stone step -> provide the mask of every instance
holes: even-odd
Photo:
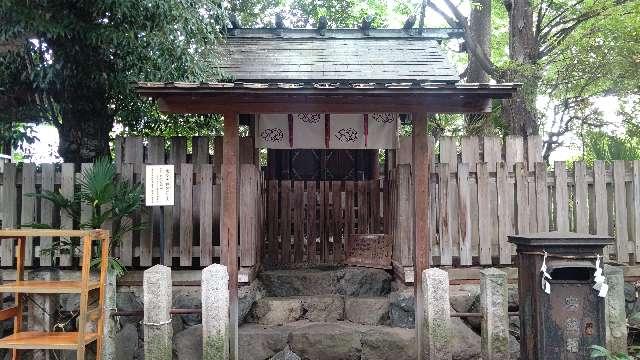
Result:
[[[344,321],[334,322],[319,322],[299,321],[282,326],[267,326],[256,324],[244,324],[239,327],[239,360],[271,360],[286,348],[293,359],[292,353],[302,359],[315,360],[370,359],[407,360],[417,359],[415,330],[382,326],[360,325]],[[453,359],[462,360],[480,359],[480,337],[458,319],[453,319],[450,338]],[[186,359],[193,360],[201,360],[202,337],[200,324],[186,329],[174,336],[174,352],[178,360]],[[512,359],[517,359],[517,344],[513,342],[512,347]]]
[[[268,297],[259,299],[254,303],[246,322],[256,323],[264,325],[283,325],[300,320],[307,320],[317,322],[327,322],[344,320],[363,325],[389,325],[389,299],[385,297],[345,297],[341,295],[318,295],[314,296]]]
[[[387,296],[391,290],[391,274],[384,270],[359,267],[343,267],[345,268],[321,269],[281,270],[266,271],[259,274],[259,278],[264,286],[268,296],[277,297],[303,296],[326,295],[335,294],[356,297],[366,297]]]

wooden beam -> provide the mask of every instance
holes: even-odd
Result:
[[[255,113],[281,113],[304,112],[343,113],[381,112],[423,112],[428,108],[431,112],[444,113],[482,113],[491,111],[491,99],[481,98],[467,98],[454,96],[446,97],[439,96],[426,98],[411,96],[399,97],[395,96],[391,97],[368,97],[360,96],[348,97],[298,96],[292,95],[288,98],[276,97],[260,99],[253,98],[234,98],[225,96],[199,97],[189,97],[182,95],[165,95],[157,100],[161,111],[169,113],[214,113],[245,112],[248,107]]]
[[[234,112],[223,113],[224,119],[223,160],[222,169],[223,185],[223,225],[221,237],[223,247],[226,247],[226,263],[229,275],[230,323],[230,359],[238,359],[238,260],[237,256],[238,240],[238,184],[239,154],[238,114]]]
[[[424,306],[422,292],[422,271],[429,267],[429,216],[430,209],[429,204],[430,154],[431,148],[428,143],[427,132],[427,120],[428,114],[423,112],[412,113],[413,130],[412,143],[412,174],[414,186],[414,234],[415,285],[414,289],[416,302],[416,323],[418,354],[422,354],[423,344],[421,343],[422,335],[422,327]]]

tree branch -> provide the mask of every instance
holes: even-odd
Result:
[[[429,6],[444,17],[447,22],[453,27],[455,23],[458,26],[462,26],[464,33],[464,41],[466,42],[468,51],[470,55],[475,57],[478,62],[485,72],[491,77],[496,78],[498,74],[496,67],[484,51],[473,39],[470,34],[468,20],[450,0],[443,0],[449,9],[454,14],[455,19],[453,19],[445,13],[434,4],[430,2]]]

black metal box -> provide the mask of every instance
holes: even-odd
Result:
[[[604,246],[614,243],[610,237],[585,234],[550,232],[509,236],[509,241],[517,246],[519,278],[520,345],[522,360],[562,359],[566,360],[590,358],[590,345],[605,345],[605,335],[604,298],[598,297],[598,291],[593,289],[597,255],[602,255]],[[551,279],[547,279],[550,286],[550,294],[545,293],[541,269],[544,262]],[[599,266],[604,266],[602,258]]]

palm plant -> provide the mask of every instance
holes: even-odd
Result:
[[[111,256],[113,248],[118,247],[124,234],[133,231],[142,229],[146,224],[134,224],[131,217],[142,208],[143,190],[141,184],[130,184],[119,177],[115,165],[107,158],[100,158],[89,168],[83,171],[78,182],[80,188],[72,198],[67,198],[58,192],[50,191],[28,194],[51,202],[70,216],[80,229],[99,229],[111,224],[111,232],[110,257],[109,262],[110,270],[121,276],[125,270],[124,266],[118,259]],[[50,248],[40,250],[44,252],[74,254],[80,246],[71,239],[61,238]],[[87,222],[81,222],[81,208],[83,204],[91,208],[91,215]],[[51,228],[51,224],[24,224],[23,227]],[[92,265],[98,264],[100,259],[93,259]]]

